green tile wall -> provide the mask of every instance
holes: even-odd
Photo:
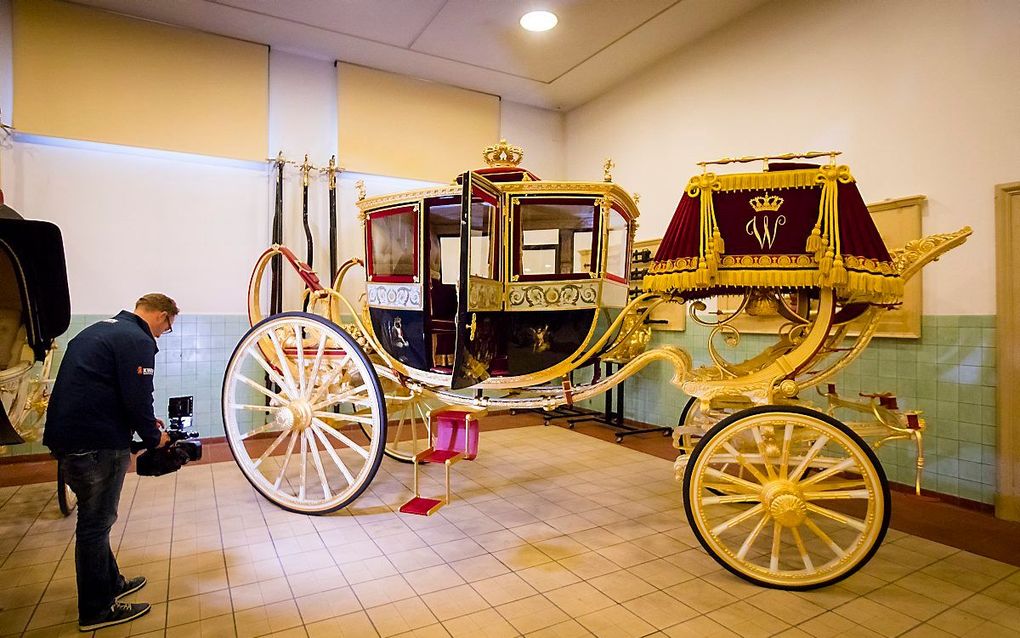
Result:
[[[922,339],[875,338],[861,356],[834,379],[840,395],[850,397],[862,392],[895,392],[901,408],[921,410],[928,425],[925,437],[926,466],[922,486],[933,491],[990,504],[994,499],[996,464],[996,339],[995,316],[941,315],[922,318]],[[674,425],[688,397],[669,383],[672,372],[662,365],[655,365],[626,381],[625,417],[657,425]],[[914,478],[915,444],[897,440],[880,449],[878,454],[891,481],[912,486]],[[706,341],[709,330],[690,321],[685,332],[654,332],[651,347],[665,343],[688,349],[698,366],[709,363]],[[728,351],[728,358],[738,361],[757,353],[771,341],[764,335],[745,335],[738,346]],[[604,399],[597,398],[587,402],[591,407],[602,408]]]
[[[840,395],[851,396],[860,392],[895,391],[903,409],[921,409],[929,425],[925,440],[927,463],[923,486],[934,491],[986,503],[993,502],[995,482],[996,405],[995,316],[924,316],[921,340],[875,339],[866,351],[835,379]],[[172,333],[161,338],[156,362],[155,405],[157,415],[165,416],[167,397],[192,394],[195,398],[195,426],[203,436],[223,436],[220,400],[223,371],[237,342],[249,328],[246,315],[181,315]],[[646,423],[674,426],[688,397],[668,383],[673,373],[662,364],[654,364],[626,382],[626,417]],[[652,345],[671,344],[688,349],[698,364],[708,364],[707,329],[689,322],[687,332],[654,332]],[[911,444],[896,441],[878,452],[891,481],[907,484],[913,483],[914,452]],[[733,350],[732,359],[739,360],[758,352],[770,340],[761,335],[749,335]],[[59,341],[61,347],[83,328],[106,315],[75,315],[67,333]],[[6,448],[4,455],[34,454],[47,451],[39,442]],[[592,407],[602,407],[601,397],[588,402]]]

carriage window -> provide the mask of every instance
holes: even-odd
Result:
[[[494,278],[494,267],[493,243],[491,240],[493,215],[495,207],[489,203],[474,201],[471,207],[471,227],[469,255],[470,259],[469,275],[487,278]]]
[[[560,201],[521,203],[519,211],[521,257],[520,270],[521,275],[539,276],[546,275],[586,275],[590,268],[590,257],[593,246],[593,227],[595,208],[591,203],[573,203]]]
[[[628,227],[627,220],[621,212],[612,208],[609,213],[609,223],[607,247],[606,273],[626,281],[628,256],[627,252],[628,236]]]
[[[416,274],[415,258],[417,254],[416,210],[409,208],[404,211],[371,217],[372,267],[372,276],[388,276],[411,277]]]

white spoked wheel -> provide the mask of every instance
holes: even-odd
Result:
[[[384,392],[389,423],[385,455],[400,462],[412,463],[416,454],[430,447],[432,435],[430,417],[433,406],[422,394],[401,384],[398,378],[387,369],[382,369],[379,377]]]
[[[286,510],[309,514],[325,514],[347,506],[367,488],[381,464],[387,431],[385,401],[373,364],[349,334],[331,322],[309,313],[289,312],[268,317],[251,328],[236,347],[226,369],[222,397],[223,418],[227,441],[242,473],[260,494]]]
[[[709,430],[692,452],[684,474],[685,509],[693,531],[707,551],[728,570],[752,582],[769,587],[798,590],[811,589],[842,580],[864,565],[876,552],[885,534],[889,523],[889,488],[883,471],[872,449],[848,427],[829,416],[800,406],[762,406],[735,413]]]

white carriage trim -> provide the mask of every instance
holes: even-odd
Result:
[[[591,279],[556,282],[519,282],[510,284],[508,291],[509,311],[529,311],[598,308],[601,281]]]
[[[422,284],[368,282],[367,287],[367,299],[370,306],[379,308],[413,310],[423,310]]]

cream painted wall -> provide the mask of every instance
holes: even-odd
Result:
[[[1020,179],[1020,48],[1020,3],[1010,0],[963,0],[956,2],[782,0],[768,4],[688,47],[598,99],[569,113],[566,119],[566,168],[571,179],[598,179],[602,158],[610,154],[616,162],[615,181],[642,195],[639,239],[662,236],[688,177],[698,171],[694,162],[722,157],[810,150],[841,149],[868,202],[915,194],[928,195],[929,209],[923,224],[925,233],[944,232],[968,224],[976,231],[967,244],[924,270],[926,314],[990,314],[995,312],[993,185]]]
[[[74,314],[105,314],[126,306],[145,291],[162,290],[175,297],[186,314],[229,314],[245,312],[245,293],[252,265],[269,243],[276,179],[268,165],[230,161],[179,154],[22,136],[5,142],[0,151],[0,180],[9,204],[27,216],[56,222],[64,233]],[[325,166],[336,150],[336,75],[333,63],[274,50],[270,52],[270,149],[300,163],[306,152],[312,165]],[[563,115],[505,101],[501,106],[501,134],[527,149],[530,168],[550,178],[564,175]],[[344,173],[338,183],[338,261],[364,254],[361,226],[357,219],[355,180],[365,179],[370,196],[424,186],[428,183],[378,176]],[[328,279],[328,198],[326,176],[312,173],[309,191],[309,221],[315,241],[314,265],[324,281]],[[294,166],[285,167],[284,242],[305,259],[300,173]],[[11,121],[10,1],[0,0],[0,106],[5,124]],[[297,308],[301,289],[296,279],[285,279],[286,307]],[[356,298],[363,289],[362,273],[355,272],[344,291]]]

